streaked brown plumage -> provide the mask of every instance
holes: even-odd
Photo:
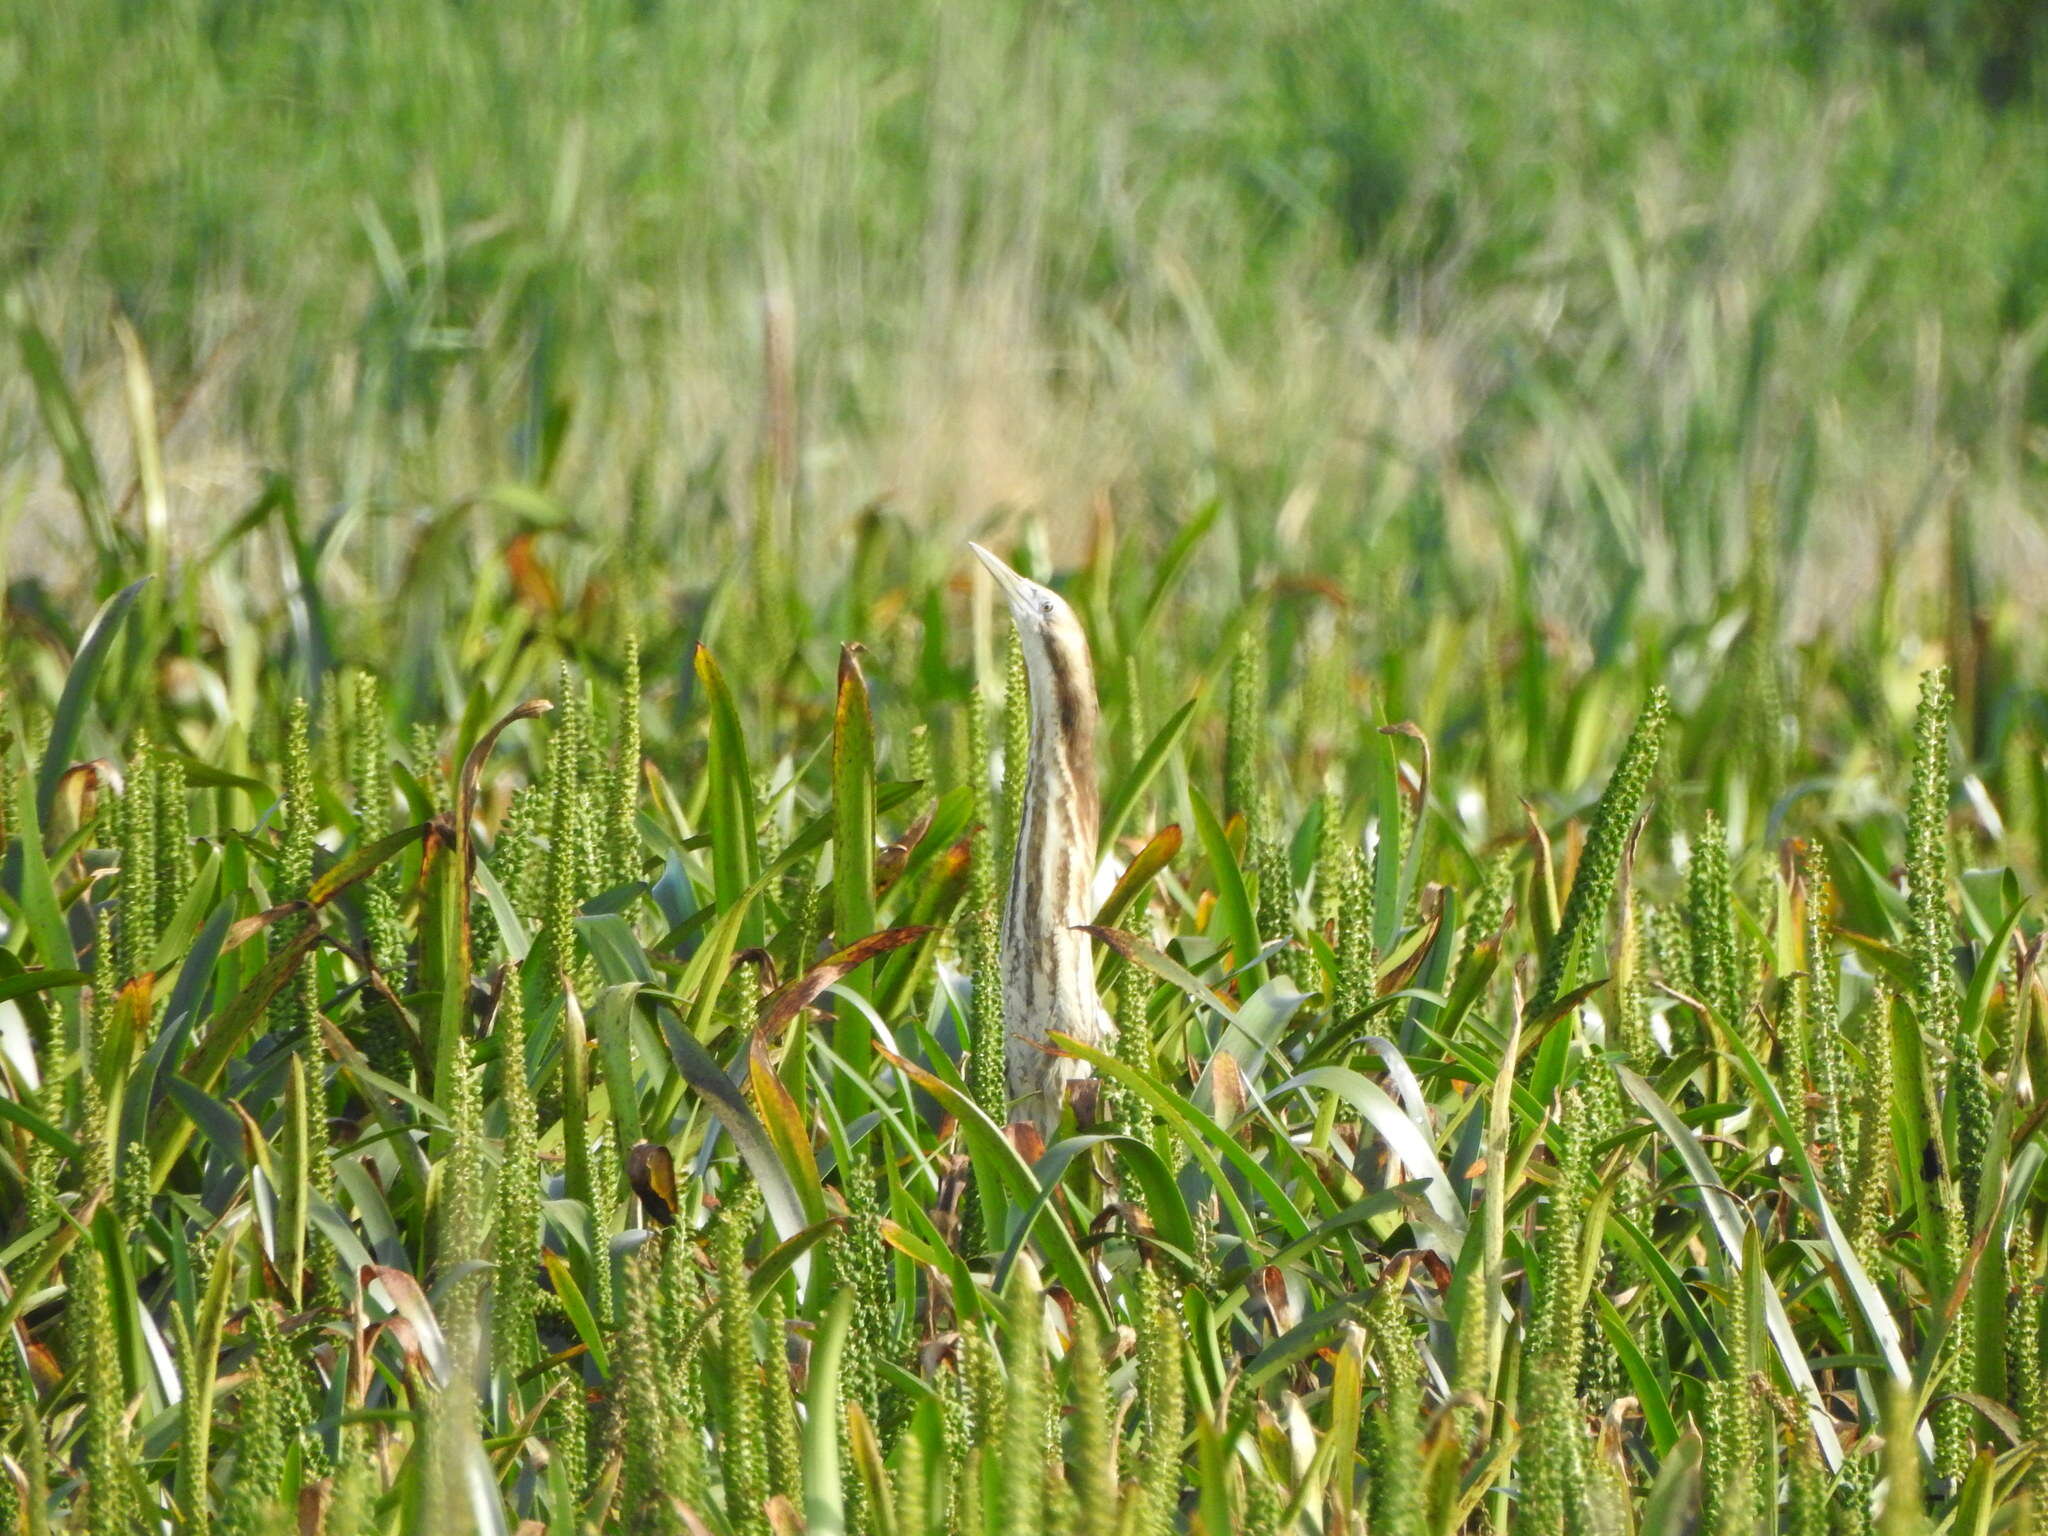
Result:
[[[1084,1063],[1048,1053],[1043,1043],[1054,1030],[1093,1044],[1105,1035],[1106,1019],[1096,994],[1091,941],[1077,927],[1090,922],[1100,816],[1095,761],[1098,706],[1087,639],[1072,608],[1053,591],[1022,577],[979,545],[970,545],[1003,590],[1020,638],[1029,680],[1030,724],[1028,762],[1004,769],[1025,774],[1014,860],[1003,915],[1000,946],[1006,1040],[1006,1072],[1014,1120],[1030,1121],[1046,1134],[1059,1122],[1065,1082],[1088,1073]]]

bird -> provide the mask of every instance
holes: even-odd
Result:
[[[1105,1039],[1110,1025],[1095,989],[1093,953],[1081,926],[1091,921],[1100,816],[1095,750],[1099,710],[1088,641],[1076,613],[1056,592],[1024,577],[979,544],[969,543],[1007,600],[1029,677],[1029,740],[1013,860],[1000,929],[1000,966],[1006,1041],[1005,1068],[1013,1121],[1029,1121],[1046,1137],[1059,1123],[1067,1082],[1088,1075],[1087,1063],[1047,1049],[1047,1036],[1056,1031],[1093,1046]]]

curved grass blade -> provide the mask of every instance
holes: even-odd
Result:
[[[1017,1236],[1019,1242],[1038,1234],[1047,1264],[1077,1300],[1085,1298],[1103,1320],[1108,1321],[1108,1312],[1091,1272],[1064,1221],[1037,1221],[1045,1206],[1039,1198],[1045,1188],[1008,1137],[968,1095],[923,1068],[884,1048],[877,1053],[940,1102],[955,1118],[975,1160],[977,1174],[992,1171],[1006,1189],[1011,1204],[1029,1213]],[[995,1203],[988,1199],[988,1179],[981,1180],[986,1210]]]
[[[1232,850],[1219,819],[1199,789],[1189,786],[1189,798],[1198,835],[1216,885],[1216,912],[1232,951],[1232,971],[1253,964],[1260,950],[1256,921],[1237,858]]]
[[[778,1154],[775,1143],[755,1115],[731,1077],[696,1038],[684,1030],[670,1009],[659,1010],[663,1035],[683,1080],[703,1097],[758,1182],[772,1224],[782,1242],[794,1238],[809,1226],[804,1202]]]
[[[1401,1106],[1378,1085],[1351,1069],[1333,1066],[1311,1068],[1277,1087],[1275,1096],[1294,1088],[1319,1089],[1337,1095],[1370,1124],[1403,1163],[1423,1178],[1430,1207],[1460,1241],[1467,1229],[1467,1216],[1454,1187],[1429,1142]],[[1455,1257],[1455,1246],[1447,1257]]]
[[[81,411],[57,353],[34,318],[23,294],[11,293],[6,307],[44,426],[54,446],[67,485],[77,503],[103,576],[119,568],[124,553],[101,471]]]
[[[843,946],[875,930],[875,790],[873,728],[867,685],[858,661],[859,645],[851,643],[842,646],[838,675],[832,751],[834,928]]]
[[[88,627],[67,674],[51,726],[36,785],[36,814],[38,824],[47,823],[63,774],[71,762],[92,697],[122,624],[150,578],[145,575],[105,600]]]
[[[1708,1221],[1732,1263],[1740,1267],[1750,1223],[1746,1213],[1724,1185],[1694,1136],[1653,1086],[1627,1067],[1616,1063],[1614,1068],[1631,1097],[1645,1110],[1685,1165],[1706,1210]],[[1843,1451],[1830,1411],[1826,1408],[1777,1289],[1767,1284],[1762,1292],[1767,1330],[1831,1470],[1841,1466]]]
[[[1620,1361],[1638,1400],[1653,1447],[1660,1458],[1668,1456],[1677,1440],[1678,1432],[1664,1386],[1656,1378],[1624,1319],[1605,1294],[1595,1288],[1592,1297],[1603,1333]]]
[[[1098,854],[1108,852],[1152,782],[1180,744],[1193,717],[1199,699],[1189,699],[1155,735],[1131,770],[1106,800],[1099,831]]]
[[[1183,843],[1183,835],[1178,824],[1170,824],[1156,833],[1130,862],[1095,916],[1095,927],[1114,929],[1124,915],[1179,852]]]
[[[1224,1161],[1234,1168],[1265,1204],[1269,1214],[1293,1240],[1310,1231],[1307,1220],[1267,1169],[1209,1116],[1155,1079],[1072,1037],[1053,1032],[1049,1040],[1061,1050],[1091,1064],[1099,1074],[1117,1080],[1147,1101],[1203,1167],[1246,1237],[1258,1229],[1222,1171]]]
[[[0,977],[0,1004],[13,1002],[42,992],[81,987],[93,979],[86,973],[74,970],[54,969],[39,966],[25,969],[16,969]]]
[[[769,1250],[754,1267],[749,1282],[752,1303],[757,1309],[785,1276],[798,1268],[799,1262],[817,1243],[844,1227],[846,1218],[835,1216],[815,1224]]]
[[[1236,1013],[1237,1005],[1217,992],[1176,961],[1144,940],[1123,930],[1101,925],[1082,925],[1081,930],[1101,941],[1127,962],[1139,965],[1183,992],[1193,1001],[1211,1007],[1228,1018]]]
[[[81,1151],[79,1143],[63,1130],[11,1098],[0,1097],[0,1120],[5,1120],[17,1125],[65,1158],[77,1158]]]
[[[1832,1209],[1802,1137],[1795,1132],[1774,1081],[1749,1046],[1735,1031],[1722,1029],[1721,1036],[1770,1119],[1779,1141],[1801,1174],[1804,1193],[1842,1276],[1844,1285],[1885,1360],[1888,1371],[1900,1385],[1911,1385],[1911,1369],[1905,1355],[1903,1334],[1884,1297],[1873,1282]]]
[[[827,1221],[829,1214],[818,1166],[798,1105],[769,1060],[759,1031],[749,1039],[748,1060],[751,1087],[766,1131],[794,1185],[810,1227]]]
[[[1133,1137],[1119,1133],[1088,1133],[1063,1139],[1047,1149],[1031,1171],[1041,1184],[1040,1191],[1002,1254],[994,1272],[992,1286],[999,1291],[1006,1285],[1010,1270],[1045,1206],[1050,1203],[1067,1170],[1079,1156],[1101,1146],[1114,1146],[1122,1160],[1127,1160],[1147,1199],[1147,1211],[1160,1238],[1183,1255],[1193,1255],[1197,1242],[1192,1220],[1165,1164],[1152,1149]]]
[[[773,1039],[796,1015],[866,961],[910,944],[934,931],[930,925],[911,925],[868,934],[817,964],[764,1000],[759,1011],[757,1029]]]

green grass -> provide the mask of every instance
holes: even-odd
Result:
[[[298,634],[203,621],[204,565],[122,593],[78,641],[17,628],[8,642],[6,1284],[10,1509],[32,1529],[286,1529],[293,1487],[319,1488],[332,1532],[539,1521],[544,1529],[968,1531],[1623,1529],[1865,1529],[1875,1486],[1915,1473],[1954,1529],[2031,1508],[2048,1408],[2040,1383],[2037,882],[2048,822],[2036,686],[1984,623],[1964,660],[1976,704],[1960,715],[1908,629],[1847,649],[1726,648],[1680,626],[1595,661],[1443,614],[1401,622],[1398,654],[1322,586],[1272,582],[1239,612],[1230,710],[1163,637],[1185,576],[1125,549],[1059,575],[1092,622],[1107,699],[1105,798],[1122,807],[1101,982],[1119,1023],[1094,1095],[1044,1147],[1012,1142],[971,1047],[1000,1023],[974,997],[1005,812],[965,644],[980,595],[964,575],[921,585],[899,550],[862,561],[818,609],[773,567],[736,570],[706,619],[633,637],[624,563],[553,531],[523,554],[558,590],[558,612],[506,592],[503,552],[467,545],[405,592],[437,627],[396,630],[379,668],[463,681],[461,718],[405,721],[368,669],[321,670],[318,706],[287,707],[308,658],[390,608],[297,600]],[[829,642],[842,615],[872,638],[831,687]],[[1887,1529],[1919,1529],[1901,1494],[1879,1507]],[[981,710],[1013,708],[989,663]]]
[[[703,560],[702,531],[751,517],[763,452],[796,469],[809,523],[841,535],[867,506],[968,537],[992,507],[1032,511],[1071,561],[1098,495],[1149,532],[1214,498],[1229,506],[1241,579],[1277,562],[1330,571],[1483,605],[1524,571],[1574,627],[1625,627],[1639,610],[1702,616],[1740,569],[1752,505],[1761,501],[1816,612],[1872,597],[1883,543],[1924,552],[1951,486],[2001,542],[2024,526],[2048,410],[2040,321],[2048,286],[2048,128],[2029,99],[1992,109],[1972,86],[1984,0],[1505,4],[993,5],[968,22],[925,7],[713,7],[603,0],[566,25],[553,4],[403,7],[86,0],[1,24],[0,156],[38,169],[0,185],[0,268],[68,368],[120,499],[129,483],[123,361],[107,316],[126,315],[158,375],[172,544],[196,551],[283,469],[373,590],[396,586],[421,513],[511,483],[604,530],[632,521],[670,558]],[[59,574],[76,529],[24,374],[0,369],[0,506],[11,518],[11,575]]]
[[[2048,662],[2035,631],[2048,132],[2009,78],[1999,5],[1316,6],[802,10],[82,3],[0,25],[0,154],[46,173],[0,179],[9,340],[0,374],[0,489],[9,558],[0,683],[0,1532],[663,1532],[882,1536],[2021,1532],[2048,1488],[2039,890],[2048,860]],[[1005,1127],[994,939],[1022,745],[1021,672],[966,536],[1063,589],[1090,633],[1104,713],[1100,993],[1117,1024],[1069,1118],[1043,1143]]]

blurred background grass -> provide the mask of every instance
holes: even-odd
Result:
[[[2033,583],[2047,564],[2037,509],[2048,445],[2048,143],[2041,27],[2025,0],[1581,0],[1394,4],[753,4],[74,0],[17,5],[0,45],[0,257],[21,318],[48,337],[79,400],[117,513],[134,517],[124,368],[111,317],[134,325],[155,383],[173,541],[199,548],[287,475],[339,595],[393,591],[439,513],[476,495],[646,550],[669,581],[702,584],[786,516],[797,583],[824,586],[864,514],[902,520],[925,572],[957,557],[955,535],[1021,519],[1067,556],[1106,509],[1129,538],[1157,542],[1194,509],[1218,501],[1237,534],[1220,596],[1274,570],[1334,575],[1380,602],[1483,608],[1512,592],[1575,631],[1614,632],[1645,612],[1705,620],[1754,587],[1760,552],[1794,637],[1913,585]],[[80,514],[14,349],[0,363],[0,503],[15,597],[91,584]]]

